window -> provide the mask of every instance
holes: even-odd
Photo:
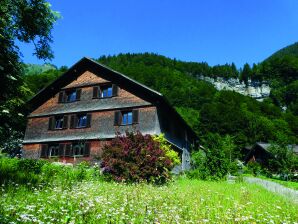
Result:
[[[75,115],[71,115],[70,126],[70,128],[83,128],[90,127],[91,125],[91,114],[79,114]]]
[[[49,153],[49,157],[55,157],[59,156],[59,144],[49,144],[48,149]]]
[[[63,116],[58,116],[60,117],[55,117],[55,129],[62,129],[63,127],[64,120]]]
[[[84,153],[84,145],[80,143],[76,143],[75,145],[74,143],[72,147],[73,151],[73,155],[76,156],[82,156]]]
[[[87,125],[87,115],[86,114],[84,115],[78,115],[77,118],[77,126],[75,127],[86,127]]]
[[[128,125],[132,124],[132,111],[128,111],[130,112],[122,112],[122,120],[121,124],[124,125]]]
[[[108,84],[110,85],[97,86],[93,87],[93,98],[106,98],[116,96],[118,95],[118,87],[116,85]]]
[[[101,91],[100,96],[101,98],[112,97],[112,86],[103,86],[102,88],[101,86]]]
[[[42,158],[57,157],[64,157],[83,156],[90,156],[90,149],[91,143],[89,142],[81,143],[83,142],[75,142],[73,143],[52,143],[42,144],[41,147],[40,157]]]
[[[115,125],[130,125],[135,124],[139,122],[139,113],[138,109],[133,109],[135,110],[125,111],[115,111],[114,124]]]
[[[83,143],[79,142],[77,142],[72,144],[72,152],[73,156],[89,156],[90,154],[90,143],[88,142]]]
[[[71,90],[61,91],[59,94],[58,101],[59,103],[72,102],[80,100],[81,93],[81,89],[73,89]]]
[[[57,116],[53,117],[55,116],[49,118],[49,130],[66,129],[68,126],[68,116],[66,115],[60,115],[62,116]]]
[[[74,90],[66,92],[66,102],[72,102],[76,101],[77,95],[77,94],[76,90]]]

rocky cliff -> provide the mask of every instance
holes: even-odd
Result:
[[[215,79],[213,78],[203,76],[199,76],[198,78],[205,81],[209,82],[213,84],[217,90],[229,90],[237,92],[244,95],[249,96],[258,100],[261,101],[266,98],[269,97],[270,93],[270,87],[268,83],[264,82],[254,82],[250,80],[248,81],[248,85],[247,85],[239,80],[234,78],[226,79],[219,77]]]

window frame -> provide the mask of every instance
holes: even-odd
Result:
[[[120,125],[122,126],[126,126],[134,124],[133,123],[133,114],[132,110],[129,110],[125,111],[121,111],[121,121]],[[125,118],[126,122],[127,123],[123,123]],[[129,123],[129,118],[130,118],[130,122]],[[130,117],[129,116],[130,114]]]
[[[59,130],[64,129],[64,116],[56,116],[54,117],[55,125],[53,130]],[[60,121],[59,123],[61,127],[57,127],[57,122]]]
[[[73,89],[65,91],[65,95],[64,100],[65,103],[69,103],[77,101],[77,91],[76,89]],[[69,96],[71,96],[75,98],[72,100],[70,100],[71,98],[69,100]]]
[[[139,124],[139,109],[129,109],[125,110],[119,110],[114,112],[114,126],[130,126],[134,125]],[[125,119],[126,121],[127,122],[123,123],[123,117],[124,117],[127,116]],[[131,116],[129,119],[129,114],[131,114]],[[129,122],[130,120],[131,118],[131,122]]]
[[[75,128],[86,128],[88,124],[87,119],[88,119],[87,114],[87,113],[85,114],[77,114],[76,117],[76,121]],[[83,126],[78,125],[82,122],[83,122],[86,124]],[[85,117],[85,121],[82,121],[79,119],[83,118]]]
[[[48,157],[51,158],[56,158],[60,156],[59,153],[59,147],[60,147],[59,143],[50,143],[52,144],[48,144]],[[55,155],[52,155],[53,149],[53,147],[55,151]]]
[[[104,83],[102,84],[98,84],[100,85],[93,86],[93,94],[92,99],[105,99],[115,97],[117,97],[119,93],[119,87],[117,85],[110,83]],[[107,94],[107,96],[104,96],[103,94],[105,91],[105,90],[109,91],[107,92],[111,94]],[[110,91],[109,90],[110,88]]]

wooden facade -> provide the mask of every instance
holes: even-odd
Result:
[[[60,77],[32,98],[28,104],[32,109],[29,115],[23,146],[23,157],[28,158],[52,158],[61,161],[73,162],[84,160],[96,160],[100,159],[102,148],[105,144],[115,137],[115,133],[123,133],[127,131],[140,131],[144,134],[156,134],[165,133],[166,139],[178,149],[182,157],[183,169],[188,169],[190,160],[189,155],[190,146],[196,143],[198,139],[192,130],[169,104],[161,94],[119,73],[88,58],[83,58]]]

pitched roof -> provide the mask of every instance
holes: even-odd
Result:
[[[28,106],[31,111],[35,110],[45,102],[51,97],[55,96],[62,88],[71,82],[77,79],[77,77],[87,70],[108,80],[141,98],[157,106],[163,110],[169,116],[173,118],[173,121],[178,122],[180,127],[184,127],[192,139],[199,139],[195,133],[187,124],[177,112],[169,103],[165,97],[160,93],[138,82],[123,74],[112,69],[93,60],[89,58],[84,57],[80,60],[70,68],[62,75],[40,91],[33,97],[28,101]],[[66,113],[68,111],[63,111]]]

